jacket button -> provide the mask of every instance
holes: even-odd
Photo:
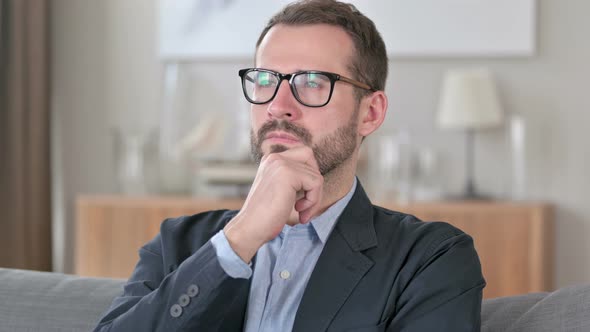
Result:
[[[190,297],[188,295],[184,294],[182,294],[179,299],[178,303],[179,303],[181,307],[186,307],[190,302]]]
[[[177,304],[175,304],[171,307],[170,312],[171,316],[175,318],[181,316],[182,312],[183,311],[181,306]]]
[[[194,285],[190,285],[187,292],[190,297],[194,297],[198,295],[199,291],[199,287],[198,286],[193,284]]]

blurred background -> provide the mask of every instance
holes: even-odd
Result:
[[[158,226],[117,229],[113,219],[134,219],[140,226],[144,205],[175,217],[174,204],[192,205],[201,197],[225,200],[240,201],[256,169],[249,158],[249,107],[243,98],[237,70],[251,65],[255,39],[271,14],[288,1],[46,0],[3,0],[0,8],[2,47],[1,143],[2,212],[0,239],[6,246],[0,257],[0,266],[84,274],[93,274],[79,266],[90,260],[114,261],[122,247],[108,239],[140,233],[151,239]],[[390,106],[384,126],[365,142],[359,177],[374,199],[403,210],[438,209],[459,202],[476,213],[497,206],[532,208],[533,220],[541,210],[547,226],[525,225],[516,242],[534,243],[512,251],[511,255],[531,257],[546,270],[549,289],[590,281],[590,176],[589,132],[590,102],[588,95],[590,44],[585,32],[590,30],[590,2],[583,0],[480,1],[475,4],[461,0],[415,2],[412,6],[399,1],[355,1],[359,8],[374,19],[386,40],[391,63],[386,91]],[[520,223],[513,215],[488,227],[505,232],[497,237],[517,236],[510,223]],[[124,277],[132,265],[122,272],[103,275]],[[519,266],[505,266],[508,274]],[[116,208],[129,208],[121,215]],[[137,260],[135,243],[131,253]],[[515,279],[532,277],[514,274]],[[107,229],[96,225],[109,222]]]

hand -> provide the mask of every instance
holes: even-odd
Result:
[[[233,249],[245,262],[249,262],[260,247],[277,236],[281,231],[294,210],[299,214],[299,222],[306,223],[319,212],[323,185],[323,179],[311,148],[304,146],[289,149],[279,153],[272,153],[263,157],[253,184],[241,210],[228,224],[224,229],[224,233]]]

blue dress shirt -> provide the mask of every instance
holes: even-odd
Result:
[[[262,246],[257,253],[254,271],[234,252],[222,230],[211,239],[221,266],[228,275],[234,278],[249,278],[253,276],[247,307],[245,327],[245,332],[260,331],[288,331],[292,330],[294,319],[308,281],[325,244],[338,218],[349,202],[356,189],[357,183],[356,177],[349,192],[342,198],[320,215],[312,219],[310,223],[291,226],[285,225],[279,236]]]

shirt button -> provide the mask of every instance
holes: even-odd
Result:
[[[280,277],[283,279],[289,279],[291,275],[289,271],[285,270],[284,270],[280,272]]]
[[[171,307],[170,312],[171,316],[175,318],[179,317],[182,313],[182,311],[183,311],[181,306],[177,304],[175,304]]]
[[[194,285],[190,285],[187,292],[190,297],[195,297],[199,292],[199,288],[198,286],[193,284]]]

